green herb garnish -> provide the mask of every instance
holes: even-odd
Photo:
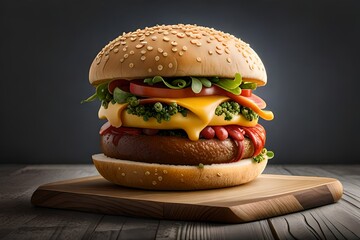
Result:
[[[241,89],[256,89],[256,83],[243,83],[241,75],[237,72],[234,79],[221,79],[217,77],[212,77],[208,78],[204,77],[188,77],[176,79],[165,79],[160,76],[156,76],[152,78],[146,78],[143,82],[152,85],[158,83],[162,83],[166,86],[171,89],[182,89],[191,86],[192,91],[195,93],[200,93],[203,87],[210,88],[213,84],[223,89],[236,95],[241,95]]]
[[[274,153],[271,151],[269,151],[265,148],[263,148],[260,153],[260,154],[254,157],[253,158],[254,161],[258,163],[262,162],[267,157],[268,159],[272,159],[274,157]]]
[[[113,97],[109,91],[108,90],[108,83],[102,83],[96,87],[96,91],[93,95],[86,99],[80,102],[82,103],[87,102],[91,102],[95,100],[95,99],[99,99],[101,101],[102,107],[103,105],[106,109],[107,107],[109,102],[112,101]]]
[[[221,79],[215,84],[223,89],[230,92],[236,95],[240,95],[241,93],[241,88],[239,87],[242,82],[242,78],[240,74],[238,73],[235,74],[235,79]]]
[[[230,121],[233,117],[234,116],[238,114],[242,114],[247,120],[251,121],[255,119],[258,119],[259,116],[254,111],[249,108],[239,105],[237,102],[233,101],[227,101],[229,102],[224,102],[219,105],[215,110],[215,115],[219,116],[224,115],[225,115],[225,118],[223,119]]]
[[[150,85],[161,82],[166,86],[171,89],[181,89],[186,87],[190,85],[190,81],[188,80],[180,79],[170,80],[172,81],[166,80],[160,76],[156,76],[152,78],[148,78],[144,79],[144,83],[146,83]]]
[[[166,121],[170,121],[171,116],[176,115],[174,114],[181,113],[185,118],[187,115],[187,109],[184,108],[180,106],[175,103],[166,104],[158,102],[157,102],[153,104],[147,104],[141,105],[135,96],[132,97],[127,99],[128,103],[129,103],[127,107],[127,113],[130,114],[138,116],[143,118],[144,121],[148,121],[151,118],[156,118],[157,122],[161,124],[162,120]]]

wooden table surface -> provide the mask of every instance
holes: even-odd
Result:
[[[360,239],[360,165],[269,165],[265,172],[276,174],[314,176],[333,177],[341,181],[344,187],[344,194],[342,199],[337,203],[301,212],[254,222],[242,224],[224,224],[200,222],[173,221],[115,216],[33,207],[30,202],[30,198],[33,192],[38,186],[50,182],[98,174],[92,165],[0,165],[0,239],[152,239],[302,239]]]

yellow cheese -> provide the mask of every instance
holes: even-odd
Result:
[[[155,118],[148,119],[148,121],[144,121],[142,117],[140,117],[126,113],[127,104],[113,104],[109,103],[108,108],[101,107],[99,111],[99,118],[108,120],[112,126],[118,127],[122,126],[143,128],[162,129],[183,129],[191,140],[195,141],[199,139],[200,132],[207,126],[240,125],[241,126],[252,127],[257,124],[257,119],[252,121],[248,121],[240,114],[233,117],[231,121],[224,120],[224,116],[216,116],[215,111],[216,107],[223,102],[228,101],[230,98],[219,96],[205,96],[205,97],[169,99],[171,98],[154,98],[153,100],[156,102],[168,103],[175,102],[179,105],[189,110],[186,117],[184,117],[179,113],[172,116],[170,121],[163,121],[159,124]]]

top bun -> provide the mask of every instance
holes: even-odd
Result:
[[[141,79],[158,75],[165,77],[196,76],[215,76],[223,78],[234,78],[235,73],[239,73],[250,82],[255,82],[260,86],[265,85],[267,81],[267,76],[263,63],[253,49],[246,43],[232,35],[210,28],[193,25],[177,24],[179,25],[166,25],[156,26],[123,34],[112,41],[101,50],[92,63],[89,74],[90,83],[94,85],[110,80],[117,79]]]

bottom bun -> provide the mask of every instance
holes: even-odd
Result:
[[[253,180],[262,173],[265,168],[267,163],[267,159],[259,163],[254,162],[252,158],[244,159],[237,162],[229,163],[206,165],[201,168],[197,166],[175,165],[138,162],[116,159],[107,157],[103,154],[97,154],[92,156],[94,164],[100,174],[106,179],[111,182],[122,186],[154,190],[194,190],[220,188],[234,186],[246,183]]]

